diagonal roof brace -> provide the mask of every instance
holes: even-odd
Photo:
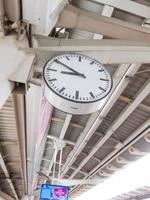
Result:
[[[125,40],[142,41],[150,41],[150,29],[143,27],[140,25],[133,24],[125,21],[114,18],[110,18],[105,16],[102,16],[99,14],[77,8],[74,6],[67,4],[61,13],[57,24],[58,27],[62,27],[74,29],[79,29],[84,30],[90,32],[102,34],[108,37]]]

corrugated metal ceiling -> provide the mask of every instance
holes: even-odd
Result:
[[[17,132],[15,116],[14,107],[12,96],[11,95],[5,104],[0,111],[0,146],[2,153],[3,158],[9,172],[9,175],[12,179],[14,186],[19,198],[21,198],[23,194],[24,191],[23,186],[23,182],[21,173],[21,167],[19,150]],[[15,196],[14,195],[8,183],[5,175],[2,169],[0,170],[1,182],[0,186],[2,190],[11,196]]]

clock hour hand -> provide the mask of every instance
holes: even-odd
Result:
[[[83,76],[84,75],[80,73],[70,67],[56,59],[54,61],[59,64],[65,67],[70,70],[76,74],[81,75]]]
[[[71,72],[61,71],[62,74],[65,74],[79,76],[85,78],[87,77],[83,74]]]

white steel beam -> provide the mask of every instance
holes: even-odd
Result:
[[[100,62],[104,64],[129,63],[150,63],[150,43],[148,42],[143,42],[145,43],[139,42],[130,41],[114,40],[109,40],[105,39],[101,40],[83,40],[77,39],[79,40],[71,39],[68,40],[64,39],[55,39],[45,38],[47,39],[38,38],[39,47],[38,48],[30,49],[24,49],[25,51],[33,53],[44,53],[48,57],[52,56],[57,53],[64,52],[79,52],[92,57],[99,60]],[[40,55],[37,55],[39,59],[40,59]]]
[[[137,107],[144,99],[149,93],[150,89],[150,79],[148,79],[148,80],[144,85],[144,86],[140,91],[140,92],[133,102],[128,106],[125,109],[118,117],[110,127],[108,131],[107,131],[102,139],[100,139],[96,145],[85,159],[83,159],[81,163],[74,173],[72,174],[70,178],[72,178],[77,174],[78,170],[80,170],[89,160],[97,151],[111,136],[119,127],[127,118]]]
[[[147,6],[130,0],[124,0],[126,1],[118,0],[91,0],[94,2],[102,4],[111,6],[126,12],[134,14],[138,16],[140,16],[144,18],[150,18],[150,7]]]
[[[26,151],[27,157],[27,163],[28,189],[28,194],[32,193],[31,192],[33,180],[33,172],[35,157],[37,152],[35,152],[36,148],[37,139],[38,135],[38,128],[39,124],[38,124],[40,116],[40,112],[42,97],[42,88],[32,84],[30,84],[30,88],[27,93],[25,97],[25,102],[26,108],[25,113],[26,111],[26,140],[27,148],[26,146],[27,152]]]
[[[107,114],[119,97],[122,92],[128,84],[131,81],[125,77],[135,76],[134,75],[138,70],[141,64],[137,65],[132,64],[131,66],[129,65],[121,65],[118,69],[114,75],[114,88],[115,88],[108,100],[102,109],[96,113],[92,114],[87,123],[84,130],[83,131],[77,141],[76,145],[68,156],[68,157],[64,166],[62,170],[62,176],[64,176],[67,171],[68,171],[70,166],[72,165],[76,158],[85,146],[88,141],[99,126],[100,125]]]
[[[120,100],[125,102],[129,104],[132,103],[133,99],[123,96],[120,96],[119,98]],[[150,112],[150,106],[146,105],[142,103],[139,105],[140,106],[138,107],[144,111]]]
[[[1,151],[1,148],[0,150],[0,165],[6,177],[6,179],[13,193],[16,200],[19,200],[18,196],[12,181],[10,178],[9,171],[4,161]]]
[[[88,11],[83,10],[71,5],[66,5],[62,12],[61,12],[57,25],[59,27],[63,27],[73,29],[78,29],[90,32],[102,34],[108,37],[125,40],[138,41],[143,41],[147,42],[150,41],[150,29],[143,27],[140,25],[138,25],[121,20],[115,18],[111,18],[100,15],[99,14]]]

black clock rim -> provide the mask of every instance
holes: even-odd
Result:
[[[68,101],[75,102],[73,103],[87,104],[94,103],[99,101],[103,99],[107,96],[108,96],[111,91],[113,86],[113,82],[112,78],[109,73],[108,71],[108,73],[110,77],[111,82],[111,86],[109,90],[106,94],[106,95],[101,98],[97,99],[98,100],[88,101],[83,101],[85,102],[81,101],[78,101],[69,99],[63,96],[62,96],[56,92],[56,91],[51,88],[47,82],[47,80],[45,78],[44,73],[47,63],[56,57],[63,55],[74,54],[78,55],[85,56],[99,63],[103,66],[100,62],[95,59],[92,58],[92,57],[85,55],[77,53],[67,53],[63,54],[64,53],[60,54],[54,56],[46,62],[43,68],[43,78],[45,83],[50,90],[58,96]],[[105,70],[107,71],[106,68]]]

